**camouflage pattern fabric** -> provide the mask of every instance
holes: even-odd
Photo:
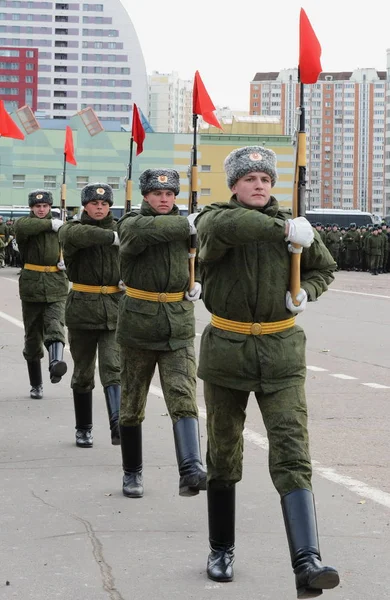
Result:
[[[125,346],[121,346],[121,381],[122,385],[121,394],[120,424],[128,427],[140,425],[145,418],[145,409],[149,387],[157,364],[158,367],[161,385],[167,408],[173,424],[182,418],[188,417],[197,418],[198,412],[196,401],[196,364],[194,347],[193,344],[184,348],[169,351],[147,350]]]
[[[269,443],[269,470],[274,486],[281,496],[297,488],[311,489],[311,477],[312,473],[307,426],[307,409],[303,385],[291,388],[270,394],[263,394],[259,392],[255,394],[267,432]],[[220,485],[233,485],[242,479],[243,435],[249,392],[226,388],[205,382],[204,391],[207,413],[207,431],[208,435],[207,460],[208,482],[218,481]]]
[[[95,380],[94,380],[96,360],[96,353],[98,356],[99,377],[103,387],[111,385],[120,385],[120,368],[119,347],[115,340],[115,330],[90,330],[86,331],[82,329],[69,329],[68,333],[70,349],[74,364],[74,369],[71,382],[71,388],[80,393],[91,391],[95,386]]]
[[[43,302],[28,302],[22,301],[22,310],[25,332],[23,356],[27,361],[31,361],[43,358],[44,354],[43,349],[43,343],[46,348],[53,342],[59,341],[65,344],[64,322],[65,308],[65,300],[49,303]]]

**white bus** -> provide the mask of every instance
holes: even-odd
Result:
[[[355,223],[357,227],[366,226],[370,224],[376,224],[381,222],[377,216],[371,213],[358,210],[326,209],[319,208],[319,209],[306,210],[305,217],[313,224],[320,223],[324,226],[328,224],[332,225],[336,224],[340,227],[349,227],[351,223]]]

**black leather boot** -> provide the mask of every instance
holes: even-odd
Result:
[[[42,378],[41,363],[40,359],[37,359],[33,361],[27,361],[30,384],[31,385],[30,396],[33,399],[41,399],[43,396],[43,387]]]
[[[92,423],[92,391],[86,392],[77,392],[73,390],[74,405],[76,424],[76,444],[78,447],[89,448],[93,446]]]
[[[124,471],[122,492],[124,496],[134,498],[142,498],[144,493],[143,485],[142,462],[142,424],[135,426],[126,426],[120,425],[120,441],[122,454],[123,470]]]
[[[111,443],[114,445],[120,445],[119,419],[119,415],[121,394],[121,389],[120,385],[111,385],[104,388],[104,390],[110,426],[111,436]]]
[[[207,473],[202,463],[200,448],[199,426],[197,418],[182,418],[173,425],[176,453],[180,476],[179,487],[179,496],[193,496],[198,494],[200,490],[206,490]]]
[[[210,552],[207,565],[207,575],[212,580],[220,582],[232,582],[234,574],[233,572],[234,554],[235,530],[235,485],[222,488],[215,488],[212,484],[207,488],[208,510],[209,536]]]
[[[60,382],[62,377],[67,371],[67,364],[63,361],[63,357],[64,343],[56,341],[51,343],[48,347],[49,359],[49,367],[50,377],[51,383],[56,383]]]
[[[289,545],[292,564],[296,578],[297,597],[301,599],[315,598],[322,594],[322,589],[331,589],[339,585],[339,574],[333,567],[322,566],[319,547],[316,516],[313,493],[306,489],[297,489],[284,496],[281,501],[284,519]]]

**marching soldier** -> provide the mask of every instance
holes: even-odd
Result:
[[[207,486],[210,553],[206,570],[210,579],[225,582],[233,580],[235,524],[235,486],[242,478],[243,433],[248,399],[251,390],[255,393],[268,435],[270,475],[280,496],[298,594],[298,598],[310,598],[338,585],[339,577],[336,570],[321,564],[311,480],[312,473],[307,426],[307,409],[305,397],[305,333],[295,322],[296,315],[303,311],[308,301],[315,301],[333,280],[336,265],[320,238],[305,218],[289,219],[270,192],[277,179],[275,152],[262,147],[252,146],[235,150],[224,160],[228,185],[233,194],[228,203],[216,203],[205,207],[195,221],[199,240],[199,261],[202,278],[204,302],[212,317],[202,336],[198,375],[204,382],[208,437],[207,460],[208,482]],[[290,265],[290,252],[294,252],[293,243],[303,247],[301,263],[301,290],[297,296],[298,306],[294,304],[289,291]]]
[[[25,331],[25,341],[23,353],[27,363],[31,387],[30,397],[40,399],[43,395],[43,389],[41,367],[41,360],[44,356],[42,344],[47,348],[49,356],[49,369],[51,383],[58,383],[67,370],[66,363],[62,360],[65,341],[64,324],[65,303],[68,291],[68,280],[64,271],[59,268],[60,249],[58,237],[58,231],[63,224],[61,219],[53,219],[50,211],[53,201],[51,192],[44,190],[36,190],[29,193],[28,200],[31,211],[30,216],[22,217],[16,221],[15,227],[16,239],[21,256],[23,267],[19,281],[19,293],[22,303],[23,319]]]
[[[79,221],[70,221],[61,228],[60,239],[64,249],[64,258],[69,278],[72,282],[72,288],[67,299],[65,318],[68,331],[70,349],[74,363],[74,369],[71,382],[73,392],[76,428],[76,446],[88,448],[93,446],[92,391],[95,385],[94,376],[97,351],[100,378],[104,391],[111,433],[111,441],[113,445],[119,445],[120,371],[119,348],[115,340],[115,334],[119,300],[123,292],[118,285],[120,279],[118,250],[119,240],[114,219],[110,209],[113,204],[113,192],[109,185],[100,183],[86,185],[81,192],[81,202],[84,208]]]
[[[192,230],[187,217],[181,216],[174,200],[180,189],[179,173],[171,169],[148,169],[140,176],[140,187],[143,198],[140,213],[127,213],[119,222],[121,276],[126,286],[126,294],[120,301],[117,337],[121,350],[121,369],[122,397],[120,417],[120,433],[123,463],[123,494],[128,497],[143,497],[142,452],[142,428],[148,391],[156,366],[158,366],[164,397],[172,423],[180,478],[179,496],[193,496],[206,489],[206,473],[201,460],[196,392],[196,369],[194,343],[195,332],[194,303],[201,295],[200,282],[189,292],[188,247],[189,236]]]

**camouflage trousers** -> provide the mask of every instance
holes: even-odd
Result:
[[[359,251],[357,248],[356,250],[347,248],[346,253],[346,267],[349,268],[357,268],[359,265]]]
[[[96,358],[98,355],[98,365],[100,381],[103,387],[120,384],[120,369],[119,346],[115,339],[116,330],[98,330],[74,329],[72,328],[68,330],[69,345],[74,364],[74,368],[71,381],[71,388],[76,391],[81,393],[91,391],[95,386],[95,374]]]
[[[25,333],[23,355],[26,361],[31,361],[44,358],[43,343],[46,348],[53,342],[59,341],[65,344],[65,330],[64,326],[65,304],[65,300],[50,303],[42,302],[28,302],[22,301],[22,310]]]
[[[381,255],[371,255],[370,258],[370,270],[372,271],[377,270],[381,268]]]
[[[198,417],[198,411],[196,401],[196,366],[195,353],[193,345],[176,350],[167,351],[147,350],[129,347],[121,345],[121,399],[120,424],[126,426],[137,426],[144,420],[148,392],[156,365],[158,366],[160,381],[167,409],[173,423],[184,417]]]
[[[311,464],[307,426],[307,411],[304,386],[296,386],[268,394],[255,393],[267,433],[269,444],[269,471],[274,485],[278,492],[282,496],[297,488],[311,489],[312,468]],[[242,479],[243,448],[243,436],[249,392],[221,387],[204,381],[204,393],[207,412],[207,432],[208,436],[207,453],[207,463],[208,481],[212,486],[221,487],[233,485]]]

